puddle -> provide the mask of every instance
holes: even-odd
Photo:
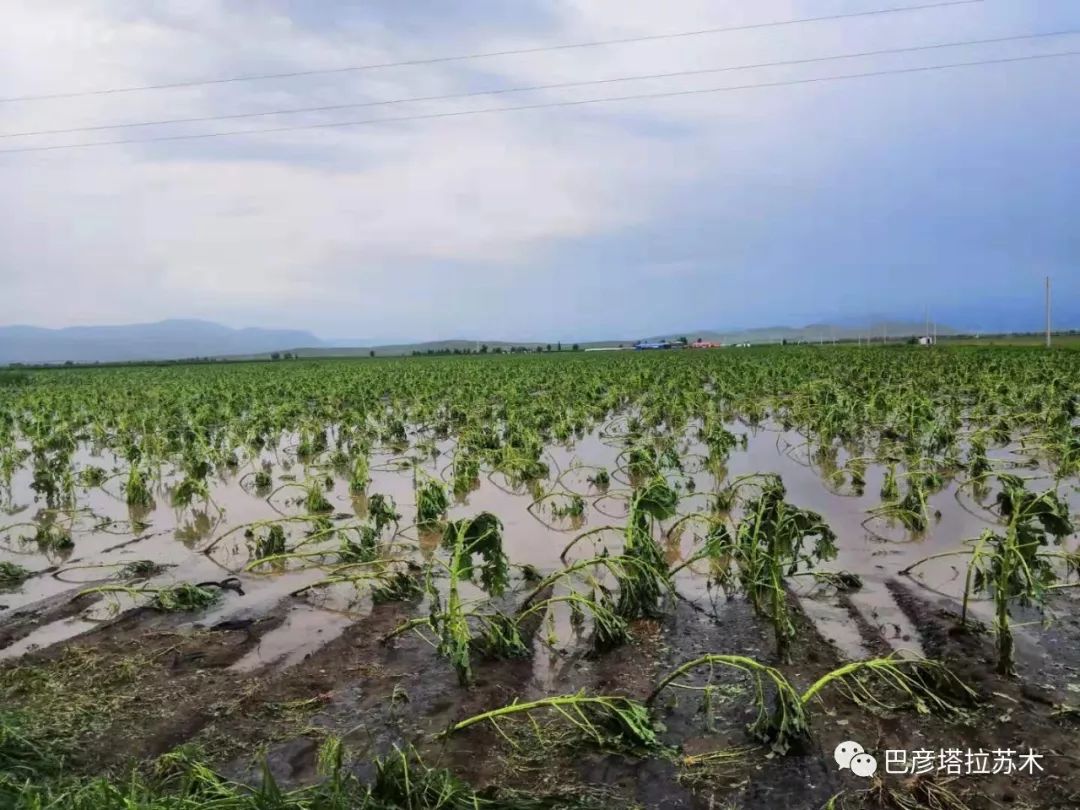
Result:
[[[305,605],[297,605],[290,610],[281,625],[264,634],[255,647],[228,668],[233,671],[251,672],[271,665],[279,670],[285,669],[301,661],[307,656],[340,636],[353,621],[351,617]]]
[[[852,660],[874,657],[877,652],[864,636],[848,609],[835,600],[827,600],[823,598],[803,598],[798,601],[804,613],[816,627],[824,640],[831,644],[846,658]]]
[[[47,519],[32,499],[30,470],[18,469],[11,485],[14,519],[29,525],[0,536],[0,557],[37,571],[56,566],[3,593],[5,613],[27,608],[87,585],[113,581],[126,563],[146,559],[170,566],[162,582],[201,582],[236,576],[243,580],[244,596],[229,596],[195,621],[204,627],[223,620],[265,615],[293,593],[327,576],[319,551],[333,552],[340,538],[310,540],[311,520],[284,522],[290,549],[301,544],[315,556],[274,571],[246,571],[255,551],[243,528],[253,522],[301,515],[305,466],[295,460],[296,437],[284,436],[277,450],[267,450],[229,475],[212,481],[212,503],[177,510],[170,505],[168,491],[178,476],[165,473],[151,509],[134,513],[120,498],[120,476],[113,473],[102,487],[79,490],[79,508],[52,519],[70,532],[75,545],[62,561],[19,539]],[[837,534],[838,557],[821,568],[858,574],[866,585],[847,603],[892,646],[918,649],[918,639],[884,584],[918,559],[954,549],[995,522],[995,516],[970,492],[951,482],[930,497],[931,523],[918,535],[869,515],[878,505],[886,468],[868,463],[862,495],[845,490],[828,477],[847,460],[849,452],[811,456],[802,436],[767,423],[755,429],[733,422],[728,429],[747,440],[745,448],[736,445],[723,465],[711,465],[691,423],[677,442],[684,467],[679,515],[708,510],[712,494],[740,476],[764,473],[780,474],[791,503],[819,512]],[[614,437],[627,423],[618,418],[568,444],[550,445],[543,456],[551,475],[537,487],[512,487],[502,474],[482,472],[475,487],[452,502],[448,514],[451,520],[490,510],[503,522],[505,551],[512,563],[548,573],[561,567],[565,547],[582,532],[593,532],[566,553],[568,562],[621,550],[629,489],[618,469],[625,453]],[[371,481],[363,495],[351,495],[346,477],[323,468],[318,475],[331,477],[332,526],[346,527],[365,517],[370,494],[390,495],[402,517],[396,542],[430,557],[441,541],[440,535],[416,532],[412,469],[402,463],[402,452],[382,449],[371,454]],[[370,611],[370,595],[364,588],[340,585],[307,594],[305,607],[293,607],[284,626],[271,633],[242,666],[253,668],[321,646],[351,621],[336,610],[355,617]],[[861,657],[867,648],[846,607],[828,599],[802,599],[807,614],[846,656]],[[942,558],[915,569],[913,582],[941,596],[957,599],[963,591],[962,558]],[[668,562],[675,567],[701,543],[700,525],[686,523],[663,542]],[[707,588],[703,565],[697,574],[686,568],[677,576],[680,593],[706,610],[721,595]],[[424,473],[448,480],[454,441],[442,440],[434,443],[437,455],[409,450]],[[47,623],[2,653],[11,658],[34,644],[47,645],[76,633],[68,623],[62,631]],[[562,655],[574,644],[565,609],[556,607],[540,631],[558,637]],[[94,455],[84,448],[76,454],[76,463],[117,470],[125,465],[109,453]],[[571,519],[552,516],[551,504],[567,504],[574,493],[585,499],[584,513]],[[253,473],[265,467],[271,471],[274,486],[268,493],[252,489]],[[601,489],[588,480],[601,467],[611,473],[611,485]],[[994,458],[1022,462],[1015,447],[995,449]],[[1076,488],[1065,486],[1060,491],[1077,508]]]
[[[0,660],[12,659],[32,651],[45,648],[49,646],[75,637],[83,633],[88,632],[100,626],[100,622],[88,620],[80,617],[72,617],[44,625],[34,630],[21,639],[5,647],[0,649]]]

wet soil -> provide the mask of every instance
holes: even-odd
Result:
[[[415,633],[383,639],[416,611],[413,604],[385,604],[298,663],[243,673],[232,668],[285,618],[286,605],[262,620],[210,629],[182,628],[147,611],[132,613],[86,636],[28,656],[0,671],[0,682],[10,688],[16,673],[51,673],[73,690],[90,687],[72,675],[72,658],[84,669],[87,655],[102,663],[92,674],[98,706],[108,706],[105,720],[82,729],[74,744],[76,766],[94,772],[148,759],[189,741],[203,747],[226,774],[240,779],[257,777],[251,754],[263,749],[275,776],[288,785],[313,780],[319,742],[328,734],[342,735],[361,775],[370,779],[372,758],[414,745],[430,764],[445,765],[477,786],[509,787],[539,794],[576,791],[612,806],[656,808],[820,808],[842,792],[848,807],[890,806],[866,791],[865,781],[836,769],[831,750],[844,739],[857,739],[883,759],[883,749],[1036,749],[1043,754],[1043,774],[956,777],[946,784],[974,810],[1002,807],[1075,808],[1079,799],[1080,723],[1057,713],[1069,698],[1076,657],[1051,672],[1035,670],[1022,679],[1002,678],[992,673],[990,637],[956,631],[955,614],[899,580],[888,584],[926,646],[987,702],[963,724],[908,714],[873,715],[833,692],[814,708],[814,740],[806,750],[778,757],[753,744],[744,727],[755,715],[745,679],[719,670],[709,680],[718,696],[707,713],[698,694],[682,693],[659,699],[654,710],[670,752],[649,754],[599,752],[550,718],[539,718],[540,735],[522,722],[474,726],[447,739],[439,736],[452,722],[509,702],[576,690],[646,699],[660,677],[676,665],[711,651],[772,660],[769,632],[742,601],[724,602],[708,613],[679,601],[662,621],[635,623],[632,643],[601,656],[578,650],[556,691],[545,689],[533,659],[477,662],[477,682],[467,689],[459,686],[452,669]],[[802,615],[792,665],[780,668],[799,689],[843,662],[839,654]],[[740,752],[729,761],[711,765],[687,765],[687,757],[720,750]],[[875,783],[879,788],[919,793],[911,778],[885,774]],[[1034,663],[1020,650],[1021,670]],[[13,707],[26,697],[17,691],[10,696]]]
[[[44,736],[64,743],[74,769],[88,773],[124,769],[187,743],[199,745],[226,776],[257,781],[259,753],[286,786],[316,780],[317,747],[330,734],[342,736],[359,776],[370,779],[373,759],[414,745],[430,765],[446,766],[476,786],[512,787],[532,793],[594,797],[598,807],[818,809],[842,793],[835,807],[904,807],[888,790],[916,801],[906,807],[1051,810],[1080,807],[1080,713],[1067,710],[1080,704],[1080,610],[1067,591],[1054,599],[1055,623],[1017,629],[1018,678],[997,676],[991,635],[957,631],[957,575],[949,562],[927,566],[909,579],[896,573],[920,557],[951,548],[993,522],[994,517],[953,487],[932,496],[943,516],[918,536],[880,522],[863,525],[880,486],[881,469],[869,469],[865,496],[836,493],[799,454],[783,450],[779,434],[762,431],[728,461],[728,476],[765,470],[782,473],[792,503],[820,511],[839,536],[840,557],[827,568],[859,574],[863,588],[842,592],[808,582],[792,584],[791,605],[799,629],[789,665],[776,662],[772,630],[743,601],[705,590],[696,574],[683,575],[662,619],[634,623],[631,643],[597,656],[586,637],[547,644],[535,626],[531,658],[474,662],[475,684],[461,688],[452,667],[416,632],[385,638],[427,607],[418,603],[354,604],[292,595],[323,575],[319,570],[293,570],[265,575],[243,570],[251,555],[236,527],[296,507],[254,496],[236,480],[221,485],[222,515],[201,518],[162,507],[141,518],[155,529],[125,540],[120,524],[131,516],[108,492],[91,495],[94,509],[116,521],[105,535],[79,517],[75,552],[65,561],[19,550],[19,560],[40,572],[20,589],[0,596],[0,692],[7,709],[30,711]],[[887,654],[911,649],[947,663],[985,702],[959,723],[928,715],[871,712],[830,689],[813,706],[813,743],[784,757],[757,745],[745,728],[756,716],[749,682],[735,671],[713,671],[708,692],[669,689],[654,705],[665,751],[598,751],[554,716],[473,726],[448,738],[440,735],[454,722],[508,703],[579,691],[645,700],[666,672],[705,653],[739,654],[775,665],[801,690],[846,661]],[[532,496],[492,477],[451,508],[452,519],[490,509],[503,520],[510,561],[556,571],[564,546],[580,531],[625,521],[617,478],[606,500],[593,490],[583,524],[531,512]],[[1043,773],[920,778],[886,774],[866,781],[836,767],[832,750],[844,740],[857,740],[883,762],[886,749],[1035,749],[1043,755]],[[175,565],[153,584],[241,576],[245,594],[229,594],[204,614],[157,614],[139,602],[75,595],[103,579],[99,568],[147,558]],[[550,461],[568,483],[585,471],[568,472],[576,460],[615,469],[617,449],[592,436],[569,448],[552,448]],[[394,495],[408,525],[413,507],[409,474],[377,470],[369,491]],[[684,558],[696,540],[690,528],[666,543],[672,562]],[[367,506],[337,482],[334,505],[361,515]],[[692,474],[701,499],[720,484],[705,470]],[[617,529],[594,548],[619,547]],[[951,791],[964,805],[943,804],[941,790]],[[987,621],[985,605],[975,604],[974,618]]]

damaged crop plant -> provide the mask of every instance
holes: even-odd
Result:
[[[1013,474],[998,474],[1001,489],[996,496],[996,505],[1006,524],[1002,532],[986,529],[977,539],[969,542],[970,549],[933,555],[933,559],[961,556],[967,557],[967,569],[964,581],[963,606],[959,619],[961,629],[969,629],[969,604],[973,595],[989,594],[994,606],[992,626],[996,640],[998,672],[1004,675],[1015,675],[1012,611],[1014,607],[1046,609],[1049,596],[1056,590],[1071,587],[1077,583],[1068,581],[1070,576],[1080,572],[1080,553],[1060,547],[1062,540],[1075,531],[1068,509],[1055,489],[1034,493],[1028,490],[1024,480]],[[923,558],[901,572],[907,575],[932,558]]]
[[[748,351],[560,352],[477,357],[308,361],[25,371],[0,393],[0,656],[0,737],[0,807],[47,808],[585,808],[649,806],[659,791],[723,807],[755,806],[746,782],[780,783],[815,766],[840,726],[879,749],[890,741],[857,736],[870,728],[982,743],[986,717],[1031,718],[1023,691],[1050,676],[1034,669],[1019,635],[1038,640],[1041,621],[1066,612],[1080,572],[1075,523],[1080,455],[1080,352],[950,348],[781,347]],[[817,769],[798,790],[817,808],[854,806],[855,796],[889,807],[965,807],[957,784],[875,782],[846,801]],[[861,654],[825,640],[821,615],[859,636]],[[1080,710],[1055,696],[1048,727],[1060,728]],[[910,606],[930,593],[934,610]]]

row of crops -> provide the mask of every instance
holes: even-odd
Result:
[[[445,742],[487,728],[510,740],[518,727],[564,726],[581,745],[694,766],[726,761],[730,748],[687,754],[657,720],[663,707],[688,690],[713,701],[718,682],[734,676],[754,708],[743,741],[776,757],[808,755],[832,700],[872,713],[914,710],[959,723],[987,707],[987,698],[912,643],[844,648],[838,666],[800,679],[801,637],[838,607],[867,617],[900,615],[885,584],[897,578],[956,605],[956,627],[992,640],[993,667],[1002,677],[1026,677],[1014,637],[1070,603],[1080,569],[1073,516],[1080,468],[1080,352],[1019,349],[827,348],[719,352],[619,353],[58,370],[22,373],[0,389],[0,653],[11,662],[133,614],[157,614],[206,625],[260,609],[315,610],[340,632],[381,605],[401,604],[404,618],[382,639],[387,645],[422,636],[466,695],[494,662],[553,656],[601,661],[636,643],[644,627],[664,627],[683,604],[722,623],[727,603],[745,604],[768,634],[757,657],[717,648],[671,662],[642,695],[591,692],[572,677],[525,685],[510,703],[460,715],[433,737]],[[471,807],[487,800],[406,749],[379,760],[385,783],[361,784],[343,770],[340,746],[334,737],[323,752],[334,784],[278,795],[284,806]],[[13,714],[0,741],[7,793],[30,807],[57,789],[72,802],[83,787],[58,788],[45,776],[49,742],[21,732]],[[228,785],[201,778],[172,780],[158,793],[140,782],[138,802],[198,806],[211,794],[225,806],[268,806],[262,793]],[[284,657],[243,662],[244,667],[288,668],[290,643],[307,654],[319,652],[285,630],[273,641]],[[947,788],[932,788],[937,807],[965,807]],[[515,806],[505,795],[489,806]]]

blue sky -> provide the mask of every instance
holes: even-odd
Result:
[[[312,131],[0,156],[0,322],[58,326],[199,316],[228,324],[307,328],[322,337],[388,341],[455,337],[573,339],[876,318],[920,319],[926,305],[937,320],[966,329],[1037,329],[1042,323],[1042,277],[1052,275],[1059,326],[1080,327],[1080,56],[684,97]],[[0,97],[340,66],[625,37],[876,9],[903,4],[886,0],[765,0],[754,2],[584,0],[355,3],[91,0],[16,0],[5,5],[0,41]],[[1080,5],[1070,0],[988,0],[948,8],[672,40],[306,78],[0,105],[0,132],[361,102],[726,66],[1080,28]],[[0,140],[0,149],[288,124],[315,123],[770,82],[1080,49],[1080,34],[1048,39],[608,85],[300,116]]]

